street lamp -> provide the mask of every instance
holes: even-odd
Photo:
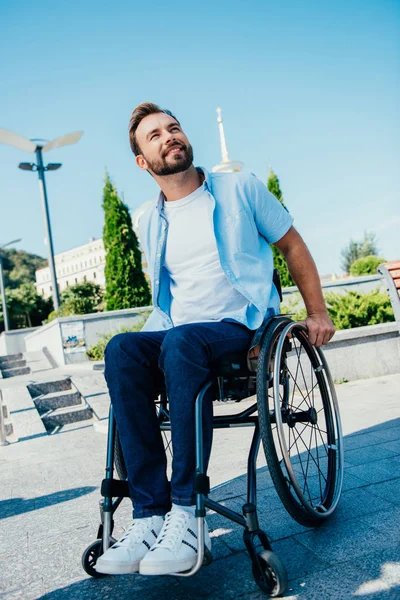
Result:
[[[2,251],[5,247],[18,243],[22,239],[18,239],[9,242],[0,246],[0,282],[2,301],[4,321],[5,331],[9,331],[9,325],[7,308],[5,292],[3,269],[2,258],[3,260]],[[0,419],[1,421],[1,414]]]
[[[57,170],[61,167],[61,163],[50,163],[45,167],[43,163],[42,153],[60,147],[77,143],[83,134],[83,131],[74,132],[57,138],[50,142],[35,139],[31,140],[10,131],[0,128],[0,143],[11,145],[27,152],[36,152],[37,164],[33,163],[20,163],[18,168],[28,171],[37,171],[38,175],[45,223],[46,238],[48,242],[49,266],[52,284],[54,309],[58,310],[60,304],[55,267],[53,246],[46,188],[44,172]]]

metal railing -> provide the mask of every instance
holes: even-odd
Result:
[[[3,401],[2,392],[0,388],[0,446],[5,446],[9,444],[9,443],[6,438],[6,436],[5,419],[7,414],[5,405],[4,407],[3,405]]]

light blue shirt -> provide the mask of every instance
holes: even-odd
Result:
[[[222,269],[232,286],[244,296],[249,302],[245,313],[232,314],[230,320],[239,322],[254,330],[259,327],[265,318],[279,313],[280,300],[277,290],[272,281],[273,273],[273,256],[270,244],[280,240],[292,226],[293,220],[288,212],[262,182],[253,175],[245,172],[233,173],[209,173],[201,167],[205,177],[203,188],[210,192],[214,202],[213,223],[216,241]],[[164,196],[161,191],[158,200],[144,212],[139,221],[139,238],[148,263],[148,272],[152,286],[152,300],[154,309],[142,331],[166,330],[173,327],[170,312],[171,301],[170,276],[164,264],[164,260],[168,229],[168,223],[162,211]]]

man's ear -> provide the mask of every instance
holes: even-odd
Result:
[[[140,154],[136,156],[136,163],[139,168],[143,170],[148,170],[148,164],[143,155]]]

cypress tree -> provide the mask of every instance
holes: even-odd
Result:
[[[295,285],[295,284],[290,275],[286,261],[282,253],[272,244],[272,248],[274,260],[274,266],[279,272],[282,287],[287,287]],[[270,172],[267,184],[268,189],[281,203],[286,210],[287,209],[283,201],[283,196],[278,178],[274,171],[270,167]]]
[[[106,255],[105,277],[106,281],[106,310],[114,310],[144,306],[148,306],[151,302],[151,297],[148,285],[142,270],[141,253],[137,237],[132,228],[132,222],[128,207],[120,199],[108,173],[106,173],[103,194],[103,207],[105,215],[105,222],[103,232],[103,238]]]

